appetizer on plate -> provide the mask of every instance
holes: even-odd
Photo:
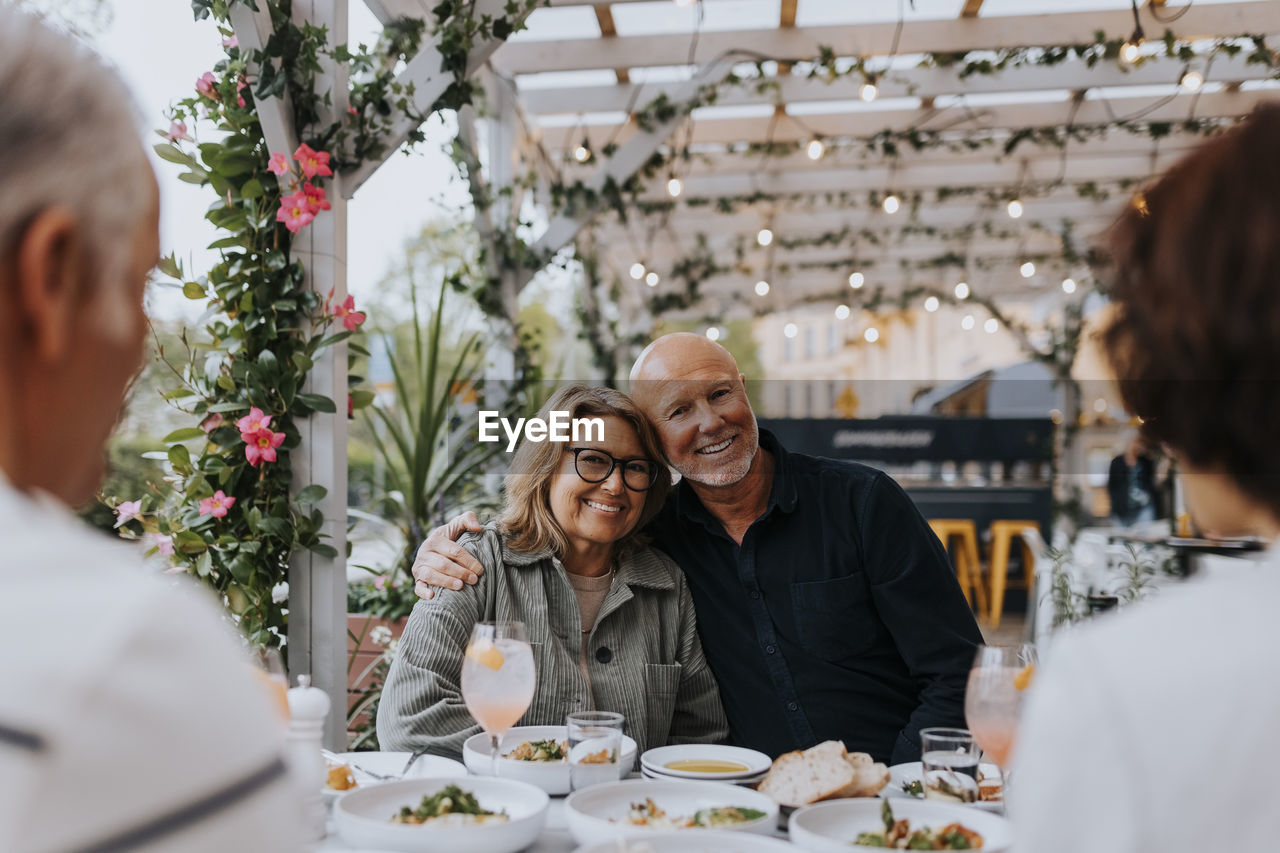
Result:
[[[553,762],[566,761],[568,752],[568,746],[567,741],[558,741],[554,739],[547,739],[534,741],[525,741],[503,757],[508,759],[523,761]]]
[[[506,812],[495,812],[482,808],[473,793],[464,790],[456,785],[448,785],[435,793],[424,797],[416,808],[405,806],[391,818],[391,823],[410,824],[423,824],[435,821],[456,824],[502,823],[508,820]]]
[[[843,743],[839,741],[828,741],[805,750],[786,753],[776,760],[768,774],[760,784],[758,790],[773,797],[780,805],[801,806],[821,800],[848,797],[873,797],[889,782],[889,771],[885,765],[874,761],[867,753],[847,753]]]
[[[952,823],[936,829],[927,827],[912,829],[908,819],[895,820],[890,801],[886,799],[881,807],[881,815],[884,825],[884,832],[862,832],[854,840],[853,844],[868,847],[921,850],[976,850],[983,848],[983,838],[980,834],[957,823]]]
[[[705,828],[717,828],[759,820],[765,816],[765,812],[743,807],[717,807],[698,810],[687,816],[670,816],[649,797],[642,803],[632,803],[624,822],[633,826],[676,829],[700,827]]]
[[[350,767],[344,764],[328,765],[327,773],[326,788],[337,791],[346,791],[358,786]]]

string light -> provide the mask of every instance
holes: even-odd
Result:
[[[883,201],[882,206],[885,212],[891,215],[897,212],[900,206],[900,200],[894,193],[890,193]]]
[[[676,6],[682,8],[690,6],[695,0],[674,0]]]
[[[860,289],[865,284],[865,276],[860,272],[853,272],[848,279],[849,286],[854,289]]]
[[[659,275],[655,272],[650,271],[645,277],[646,284],[650,287],[656,287],[660,281]]]
[[[816,161],[822,158],[825,152],[825,146],[820,138],[815,137],[809,141],[807,148],[807,155],[809,159]]]
[[[1036,269],[1035,264],[1030,261],[1026,261],[1019,267],[1019,271],[1022,277],[1028,279],[1035,275]]]
[[[796,338],[798,334],[798,328],[796,324],[791,321],[784,326],[783,333],[785,337],[792,339]]]
[[[1180,77],[1179,85],[1185,90],[1191,92],[1199,91],[1203,85],[1204,81],[1203,75],[1199,72],[1191,69],[1186,69]]]
[[[573,156],[576,161],[580,163],[585,163],[591,159],[592,155],[589,138],[585,134],[582,142],[574,149]]]
[[[1063,279],[1061,285],[1062,289],[1066,294],[1071,294],[1075,292],[1077,287],[1076,282],[1070,277]]]
[[[848,305],[841,304],[836,307],[834,312],[837,319],[842,320],[847,319],[850,315],[850,309]]]
[[[774,236],[772,230],[766,227],[760,230],[757,235],[757,243],[761,246],[767,246],[771,244]]]
[[[961,325],[964,330],[973,330],[975,323],[975,318],[970,314],[966,314],[961,321]]]
[[[962,300],[966,299],[970,293],[970,289],[966,282],[962,281],[955,285],[954,291],[956,298]]]
[[[864,339],[869,343],[874,343],[878,341],[879,337],[879,331],[874,327],[868,327],[864,333]]]
[[[646,268],[644,264],[639,262],[636,262],[631,265],[629,272],[632,279],[637,281],[643,278],[646,272]]]
[[[1009,202],[1007,207],[1007,211],[1010,218],[1017,219],[1023,215],[1024,210],[1022,202],[1018,199],[1014,199]]]
[[[1098,397],[1094,402],[1093,408],[1097,413],[1101,414],[1107,411],[1108,407],[1108,404],[1105,398]]]
[[[940,303],[936,296],[929,296],[924,303],[924,307],[926,311],[932,313],[938,310]]]
[[[676,198],[680,196],[683,190],[683,185],[681,180],[673,174],[667,182],[667,190],[669,197]]]
[[[712,326],[707,329],[705,333],[707,338],[712,341],[718,341],[721,336],[719,328]]]
[[[998,321],[993,318],[988,318],[984,324],[984,330],[989,334],[994,334],[998,329]]]
[[[755,284],[755,293],[759,296],[764,296],[768,294],[770,289],[770,285],[768,281],[762,279]]]
[[[875,100],[878,95],[878,87],[876,83],[876,77],[872,76],[866,79],[859,88],[859,96],[862,101],[869,103]]]
[[[1120,49],[1119,55],[1122,62],[1129,65],[1135,64],[1140,55],[1140,46],[1142,39],[1135,32],[1135,36],[1123,43]]]

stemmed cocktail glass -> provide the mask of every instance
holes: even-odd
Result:
[[[524,624],[516,621],[477,622],[472,631],[463,662],[461,684],[463,700],[473,717],[490,736],[492,774],[498,776],[498,758],[502,738],[519,720],[529,708],[535,691],[536,677],[534,661]]]

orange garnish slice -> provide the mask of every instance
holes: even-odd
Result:
[[[1034,675],[1035,669],[1035,664],[1029,664],[1020,671],[1014,680],[1014,686],[1019,691],[1025,690],[1030,684]]]
[[[500,670],[506,660],[501,652],[491,642],[482,644],[474,644],[467,649],[466,656],[474,661],[495,671]]]

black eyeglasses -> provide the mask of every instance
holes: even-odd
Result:
[[[624,486],[633,491],[642,492],[648,490],[656,480],[658,472],[657,464],[646,458],[618,459],[603,451],[592,448],[568,448],[574,455],[576,472],[583,481],[594,484],[603,482],[611,476],[616,467],[621,467]]]

